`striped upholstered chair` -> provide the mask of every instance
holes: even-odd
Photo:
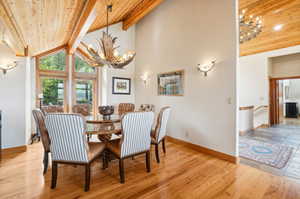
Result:
[[[157,163],[161,162],[160,161],[159,154],[159,149],[158,147],[161,142],[162,142],[163,152],[166,153],[165,142],[166,130],[167,124],[169,117],[171,109],[170,107],[163,107],[160,111],[159,115],[158,116],[156,126],[154,130],[152,130],[151,135],[151,144],[155,145],[155,150]]]
[[[119,116],[121,116],[125,114],[130,112],[134,112],[135,108],[135,105],[131,103],[120,103],[118,107],[118,112]]]
[[[84,119],[82,115],[76,114],[47,114],[45,121],[48,131],[51,142],[50,146],[52,158],[52,177],[51,188],[55,188],[57,179],[57,169],[58,163],[62,164],[66,164],[85,165],[85,191],[89,191],[90,177],[90,167],[91,163],[101,155],[105,148],[105,143],[95,143],[87,142],[85,134],[86,130],[86,124]]]
[[[44,167],[43,174],[47,173],[48,165],[49,159],[48,161],[50,150],[50,141],[47,129],[46,128],[44,118],[45,120],[43,112],[39,109],[36,109],[32,111],[33,116],[35,120],[37,128],[37,132],[38,131],[41,138],[44,150],[44,157],[43,161]]]
[[[154,112],[135,112],[133,113],[128,113],[123,116],[121,121],[122,129],[122,137],[119,139],[113,140],[107,143],[107,149],[116,156],[119,160],[120,178],[120,182],[123,183],[125,182],[124,165],[124,158],[132,157],[139,154],[146,153],[146,164],[147,172],[150,172],[151,168],[150,167],[150,152],[151,138],[150,134],[152,125],[154,121]]]

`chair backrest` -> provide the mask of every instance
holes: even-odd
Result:
[[[51,142],[50,148],[52,156],[52,160],[57,161],[77,162],[81,162],[88,163],[88,146],[85,133],[86,131],[86,125],[85,120],[82,115],[76,114],[47,114],[46,116],[45,123],[48,130],[49,135]]]
[[[90,110],[89,112],[90,108],[90,105],[88,104],[76,104],[78,105],[73,105],[72,110],[73,114],[74,113],[80,114],[84,116],[89,116],[90,114]]]
[[[142,152],[150,150],[151,138],[151,128],[154,121],[154,113],[152,112],[134,112],[132,113],[128,113],[123,116],[121,123],[122,127],[121,150],[121,158],[122,158]]]
[[[157,123],[155,129],[155,138],[157,142],[159,142],[166,136],[166,132],[167,124],[170,114],[171,108],[169,107],[163,107],[160,111],[160,112],[157,119]]]
[[[135,108],[135,105],[131,103],[120,103],[118,107],[118,114],[121,116],[125,114],[130,112],[134,112]]]
[[[38,132],[39,132],[42,142],[45,152],[50,152],[50,140],[47,129],[46,130],[45,121],[45,117],[43,113],[40,109],[36,109],[32,110],[33,117],[34,117]]]
[[[41,108],[43,113],[46,115],[48,113],[63,113],[64,111],[63,107],[62,106],[54,105],[47,105],[49,106],[44,106]]]
[[[139,111],[150,112],[150,111],[153,112],[155,111],[155,106],[152,104],[141,104],[140,109],[139,107]]]

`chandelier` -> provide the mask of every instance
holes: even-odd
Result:
[[[108,20],[109,12],[112,12],[112,5],[107,5],[106,31],[102,33],[102,37],[98,42],[98,50],[93,49],[93,47],[82,42],[80,43],[84,46],[88,53],[89,57],[89,58],[85,60],[93,67],[102,67],[106,65],[113,68],[117,69],[121,69],[125,66],[129,64],[134,58],[136,54],[134,51],[129,51],[123,55],[119,55],[117,48],[120,46],[115,46],[116,41],[118,37],[113,37],[109,33],[109,25]]]
[[[244,14],[246,14],[246,10],[242,10],[242,12],[239,17],[240,36],[240,42],[241,44],[252,39],[256,38],[258,34],[262,32],[262,18],[259,16],[255,17],[252,15],[248,16]]]

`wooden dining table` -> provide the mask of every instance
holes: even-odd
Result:
[[[114,114],[111,118],[111,120],[104,120],[102,116],[100,115],[96,115],[98,116],[87,116],[86,119],[87,129],[86,134],[89,136],[93,135],[97,135],[99,140],[102,141],[109,141],[111,138],[113,134],[120,135],[122,131],[121,130],[121,120],[119,116],[115,115]]]

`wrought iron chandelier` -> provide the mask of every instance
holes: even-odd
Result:
[[[107,13],[106,28],[106,32],[103,32],[102,37],[98,42],[98,50],[93,49],[93,47],[82,42],[81,43],[86,49],[89,55],[90,55],[89,59],[86,59],[89,65],[90,65],[94,67],[102,67],[106,65],[113,68],[117,69],[121,69],[125,66],[129,64],[134,58],[136,54],[134,51],[129,51],[123,55],[119,55],[117,48],[120,46],[115,46],[116,41],[118,37],[113,37],[109,33],[109,21],[108,23],[109,12],[112,12],[112,5],[107,5]]]
[[[262,19],[260,16],[254,17],[253,15],[247,16],[246,14],[246,10],[242,10],[242,12],[239,16],[239,20],[240,38],[240,44],[255,38],[262,32]]]

